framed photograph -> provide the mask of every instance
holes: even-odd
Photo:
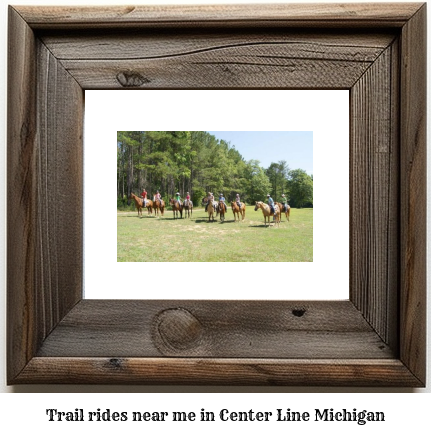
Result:
[[[426,384],[426,67],[426,3],[314,4],[141,7],[9,7],[7,173],[7,344],[7,379],[9,384],[38,383],[347,386],[388,386],[421,387]],[[149,90],[153,92],[196,90],[349,90],[349,221],[348,300],[204,299],[88,299],[83,296],[84,266],[84,106],[86,90]],[[332,282],[324,279],[323,288]]]
[[[84,293],[86,299],[108,299],[291,300],[344,300],[349,298],[349,94],[346,90],[135,90],[116,92],[96,90],[85,92],[84,191],[84,257],[90,257],[84,271]],[[269,191],[276,201],[281,201],[284,191],[292,208],[274,229],[273,217],[266,226],[262,211],[256,208],[256,202],[267,201]],[[216,190],[216,205],[221,192],[228,202],[228,210],[210,221],[202,203],[210,190]],[[174,185],[185,200],[189,191],[193,205],[192,212],[174,215],[169,202],[175,195]],[[166,204],[163,216],[152,211],[153,193],[159,188]],[[238,194],[245,203],[244,219],[234,218],[231,201]],[[328,198],[336,183],[336,211],[329,211]],[[147,192],[149,206],[138,213],[143,189]],[[178,160],[177,153],[179,145],[195,149]],[[306,198],[309,192],[310,202],[298,202],[299,192]],[[321,280],[330,280],[331,284],[322,289]],[[337,273],[333,272],[332,262],[337,262]],[[153,131],[140,131],[144,125]],[[128,190],[136,196],[130,200]],[[284,164],[284,173],[278,169]]]

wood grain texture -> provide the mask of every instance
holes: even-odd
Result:
[[[28,366],[18,378],[16,383],[64,383],[75,384],[79,383],[96,384],[155,384],[222,385],[311,386],[344,386],[351,387],[352,385],[372,387],[414,387],[421,386],[421,382],[415,378],[400,360],[339,360],[335,359],[315,360],[235,359],[167,358],[46,358],[34,357]]]
[[[261,25],[266,27],[282,25],[286,26],[311,27],[350,27],[354,26],[389,27],[401,27],[416,11],[421,3],[398,3],[318,4],[290,3],[292,4],[214,5],[152,6],[124,6],[104,8],[100,7],[49,7],[43,8],[28,6],[19,6],[19,12],[32,28],[40,29],[53,28],[64,28],[68,26],[75,28],[151,27],[194,27],[198,21],[200,27],[214,25],[218,27],[230,26],[255,27]]]
[[[420,4],[370,4],[345,5],[303,5],[189,7],[39,8],[27,7],[9,8],[8,123],[8,383],[84,383],[209,384],[423,386],[425,382],[425,71],[425,7]],[[90,88],[205,88],[347,88],[351,90],[350,302],[333,302],[111,301],[82,301],[82,151],[83,89]],[[111,29],[104,36],[99,28]]]
[[[397,122],[399,107],[397,103],[397,75],[393,74],[393,65],[398,62],[396,42],[387,48],[360,79],[351,90],[351,137],[350,188],[350,298],[379,335],[397,351],[396,337],[390,329],[397,328],[397,302],[392,300],[392,296],[396,296],[393,287],[398,285],[398,255],[397,257],[399,208],[398,174],[395,168],[399,162]]]
[[[155,89],[190,89],[194,88],[205,89],[266,88],[307,89],[310,82],[316,83],[316,89],[332,89],[339,84],[341,89],[348,89],[366,69],[369,63],[346,62],[341,74],[339,62],[296,59],[278,58],[279,50],[269,46],[266,51],[271,57],[255,59],[260,55],[258,50],[244,49],[233,50],[227,49],[219,51],[218,56],[192,55],[186,59],[154,60],[141,61],[137,60],[110,61],[94,62],[64,61],[65,68],[75,76],[84,89],[122,89],[126,88]],[[138,77],[137,81],[121,80],[120,76]]]
[[[171,356],[248,358],[252,357],[275,358],[392,358],[394,354],[363,318],[362,314],[348,301],[332,302],[214,301],[106,301],[84,300],[73,309],[47,338],[38,353],[39,356],[58,357],[116,356],[139,357],[165,355]],[[176,328],[169,329],[170,339],[166,340],[160,332],[159,315],[167,311],[181,311]],[[194,330],[193,335],[199,334],[198,338],[183,340],[178,339],[184,335],[184,316],[186,312],[199,327],[199,331]],[[178,331],[178,338],[172,336],[174,331]],[[176,339],[178,343],[174,344],[169,342]]]
[[[181,50],[175,35],[166,38],[166,46],[174,45],[175,49],[159,49],[159,56],[153,57],[158,48],[152,44],[154,38],[141,37],[137,45],[135,40],[129,50],[135,49],[130,59],[117,58],[117,52],[104,53],[106,58],[90,60],[92,52],[77,51],[61,61],[64,66],[85,89],[134,87],[139,88],[286,88],[294,89],[307,88],[312,81],[314,88],[350,88],[379,56],[383,48],[375,45],[375,36],[366,44],[365,38],[357,38],[351,35],[350,40],[344,39],[344,44],[320,40],[312,35],[294,36],[286,35],[275,38],[264,35],[251,34],[244,37],[241,42],[233,38],[229,42],[226,37],[223,45],[215,45],[213,40],[204,44],[206,34],[202,36],[199,48],[193,49],[187,45]],[[120,74],[138,76],[144,78],[130,86],[118,79]],[[384,34],[379,43],[393,39],[395,34]],[[90,37],[84,47],[95,44]],[[145,46],[147,50],[141,50],[138,46]]]
[[[75,35],[70,34],[61,39],[52,37],[49,33],[41,36],[44,43],[61,61],[65,68],[71,73],[84,89],[129,88],[281,88],[307,88],[312,81],[314,88],[350,88],[370,66],[395,37],[394,31],[375,34],[357,34],[350,32],[335,35],[329,32],[259,31],[214,33],[193,31],[159,32],[155,38],[154,32],[111,33],[107,40],[97,32]],[[128,76],[134,79],[119,79]]]
[[[42,316],[44,324],[41,337],[45,338],[69,310],[78,302],[82,295],[83,249],[83,90],[42,43],[38,42],[37,46],[38,94],[38,133],[36,170],[37,203],[44,203],[37,208],[37,237],[35,253],[38,263],[35,272],[35,289],[39,294],[37,298],[37,307]]]
[[[401,87],[401,155],[400,164],[401,186],[400,196],[401,200],[401,229],[400,250],[401,304],[400,353],[401,359],[420,380],[425,381],[426,367],[426,359],[423,351],[426,340],[426,200],[426,110],[426,5],[424,5],[403,28],[401,40],[401,62],[402,66]]]
[[[30,29],[14,10],[10,9],[9,45],[8,118],[8,193],[11,198],[8,203],[8,375],[15,376],[34,355],[48,334],[81,297],[82,289],[82,204],[83,182],[82,175],[83,91],[76,82],[38,40],[34,38]]]
[[[263,29],[229,30],[218,32],[196,28],[192,29],[171,31],[167,30],[155,32],[148,30],[111,31],[107,33],[103,31],[71,31],[65,32],[60,35],[54,35],[49,31],[38,33],[41,40],[58,60],[130,60],[157,59],[195,54],[219,49],[240,47],[246,45],[261,46],[263,51],[268,44],[296,45],[295,56],[299,58],[308,58],[313,54],[316,59],[327,60],[352,61],[374,61],[378,56],[395,38],[396,32],[392,30],[360,33],[349,30],[335,33],[329,30],[312,31],[304,29],[282,29],[267,31]]]
[[[37,347],[34,324],[36,311],[34,286],[36,229],[33,209],[37,206],[35,161],[36,157],[36,75],[35,71],[36,43],[32,32],[27,25],[13,9],[9,9],[8,48],[8,100],[7,157],[8,167],[7,172],[8,196],[12,198],[8,200],[7,212],[7,304],[8,332],[7,336],[8,376],[16,376],[35,354]]]

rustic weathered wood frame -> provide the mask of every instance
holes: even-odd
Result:
[[[425,112],[426,4],[294,4],[263,6],[66,8],[62,7],[9,7],[8,96],[8,163],[7,258],[8,384],[37,383],[229,384],[367,386],[425,386],[425,177]],[[350,88],[351,129],[350,152],[350,300],[337,302],[259,301],[94,301],[82,299],[83,242],[82,219],[82,148],[84,90],[134,88],[274,88]]]

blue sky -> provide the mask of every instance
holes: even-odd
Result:
[[[217,138],[227,141],[241,153],[245,160],[256,159],[260,161],[260,165],[264,168],[268,168],[271,163],[285,160],[290,169],[296,169],[300,168],[304,170],[309,174],[313,174],[313,131],[207,131]]]

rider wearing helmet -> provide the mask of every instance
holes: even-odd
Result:
[[[288,205],[287,198],[284,193],[283,195],[282,193],[281,203],[282,201],[283,206],[283,210],[284,212],[288,210]]]
[[[214,197],[212,192],[208,192],[207,201],[207,203],[205,207],[205,212],[207,212],[209,202],[211,201],[213,204],[214,206]]]
[[[269,195],[271,194],[267,194],[268,201],[268,205],[269,205],[273,213],[274,217],[275,220],[275,213],[274,202],[271,196]]]
[[[240,195],[238,194],[236,194],[236,202],[239,208],[240,210],[242,205],[240,198]]]
[[[224,205],[225,209],[226,212],[227,209],[225,201],[225,196],[224,198],[223,193],[220,193],[219,196],[219,203],[223,205]]]

